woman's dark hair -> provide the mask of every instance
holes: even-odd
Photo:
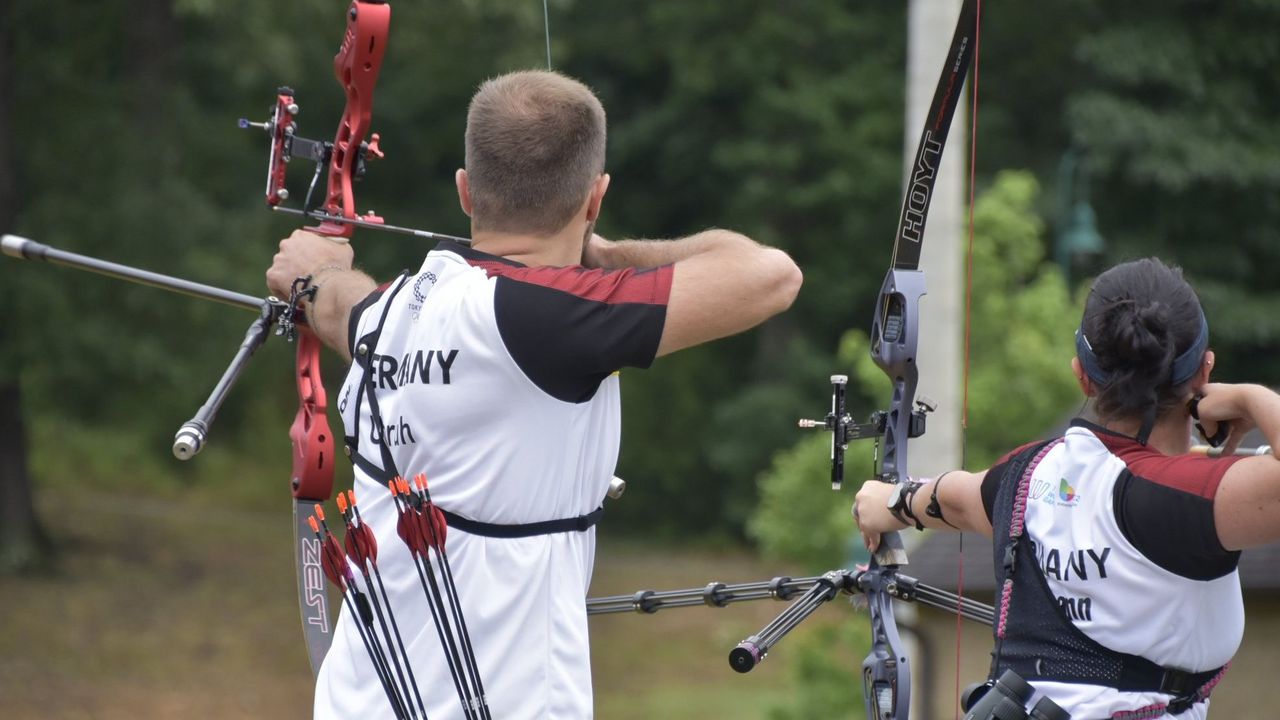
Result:
[[[1193,378],[1202,361],[1207,341],[1207,327],[1198,298],[1179,270],[1153,257],[1119,264],[1098,276],[1088,296],[1077,342],[1078,353],[1087,373],[1098,387],[1097,410],[1102,417],[1132,417],[1164,412],[1186,400],[1183,386]]]

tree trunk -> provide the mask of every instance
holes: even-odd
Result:
[[[9,357],[0,358],[0,574],[28,571],[47,566],[52,546],[36,515],[27,460],[26,435],[22,411],[18,360],[13,343],[4,341],[15,334],[13,299],[0,296],[0,307],[11,311],[0,311],[0,352],[7,352]],[[15,174],[12,158],[11,86],[13,53],[12,42],[13,23],[8,21],[13,9],[9,2],[0,2],[0,232],[11,230],[15,214]]]
[[[0,574],[26,572],[47,567],[52,545],[35,512],[30,476],[28,472],[25,431],[21,408],[19,382],[14,378],[0,384]]]

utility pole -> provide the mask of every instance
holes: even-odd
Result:
[[[929,476],[960,467],[963,441],[960,428],[962,394],[965,264],[967,241],[967,170],[969,163],[968,104],[962,102],[956,112],[932,197],[921,262],[927,284],[927,294],[921,302],[921,347],[927,347],[927,362],[920,363],[919,393],[935,400],[938,408],[929,419],[928,432],[913,442],[912,474]],[[957,0],[911,0],[908,8],[905,129],[903,188],[911,168],[913,153],[945,59],[961,3]]]

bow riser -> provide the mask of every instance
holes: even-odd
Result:
[[[366,152],[378,157],[377,135],[369,146],[362,147],[371,123],[374,90],[383,61],[389,29],[391,8],[384,2],[355,0],[349,8],[347,28],[339,51],[334,59],[335,77],[345,90],[347,102],[333,142],[323,211],[329,215],[351,219],[356,218],[353,183]],[[346,238],[352,234],[354,225],[325,220],[314,230],[321,234]],[[382,218],[369,214],[360,217],[366,222],[379,224]]]
[[[892,385],[890,409],[885,414],[882,439],[883,445],[879,480],[896,483],[907,476],[907,452],[908,440],[923,433],[924,410],[913,410],[918,380],[918,368],[916,361],[919,321],[919,301],[926,291],[923,271],[891,269],[887,275],[881,290],[878,308],[873,320],[871,350],[873,360],[890,378]],[[882,565],[893,566],[907,564],[907,558],[900,535],[894,531],[883,536],[874,558]]]
[[[872,649],[862,664],[866,715],[869,720],[909,720],[910,688],[910,665],[897,630],[892,607],[893,595],[885,586],[887,582],[895,582],[892,575],[869,573],[859,579],[867,599],[873,639]]]

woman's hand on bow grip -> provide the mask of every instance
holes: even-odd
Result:
[[[878,548],[882,534],[905,529],[906,525],[894,517],[888,510],[887,501],[894,488],[892,484],[874,480],[867,480],[858,492],[851,510],[853,516],[859,527],[865,546],[873,552]]]

